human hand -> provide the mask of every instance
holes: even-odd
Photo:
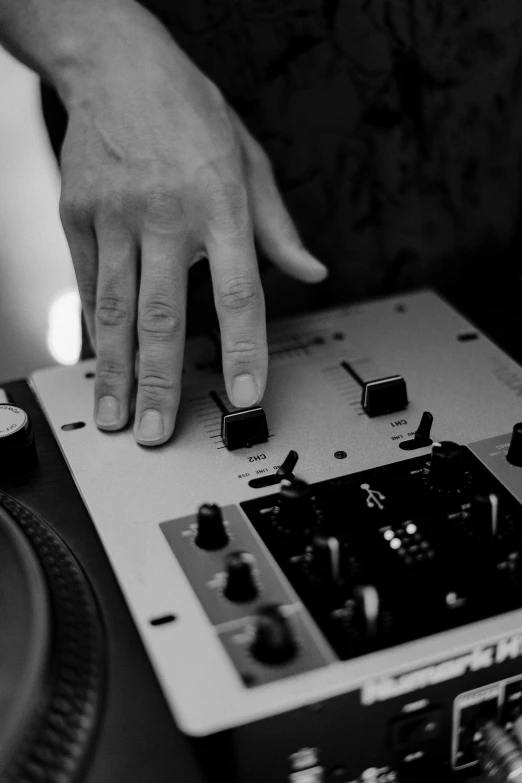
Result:
[[[304,282],[320,282],[327,274],[326,268],[306,251],[278,192],[267,155],[226,102],[216,86],[201,73],[151,14],[136,4],[127,3],[114,24],[110,14],[105,38],[97,43],[96,62],[81,68],[66,100],[69,122],[61,156],[62,180],[60,214],[71,251],[88,328],[96,352],[95,421],[103,430],[120,430],[129,420],[132,397],[136,393],[134,436],[141,445],[163,444],[173,432],[180,396],[184,344],[187,279],[190,266],[203,257],[209,258],[214,298],[221,331],[223,369],[228,397],[236,407],[248,407],[261,401],[266,383],[268,360],[263,292],[254,247],[254,233],[268,258],[284,272]],[[135,358],[139,349],[139,367],[136,387]]]

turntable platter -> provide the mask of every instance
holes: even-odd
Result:
[[[49,663],[50,643],[50,608],[47,584],[36,554],[10,514],[0,506],[0,737],[0,774],[5,767],[27,731],[41,701],[46,681],[45,673]]]

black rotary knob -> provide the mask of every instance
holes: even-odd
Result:
[[[260,608],[257,613],[254,638],[250,651],[255,658],[263,663],[274,665],[287,663],[297,656],[298,649],[290,626],[282,611],[281,605],[270,604]]]
[[[283,525],[286,529],[298,532],[303,532],[314,525],[316,518],[316,514],[311,497],[311,491],[309,486],[305,481],[298,479],[289,480],[285,479],[281,483],[279,499],[277,505],[279,510],[278,514],[278,523]]]
[[[197,518],[197,531],[195,539],[196,545],[205,550],[216,550],[225,547],[229,541],[229,537],[223,517],[221,509],[217,504],[204,504],[199,507]]]
[[[461,446],[456,443],[449,441],[441,441],[433,444],[432,449],[431,459],[428,472],[430,484],[434,487],[444,489],[450,489],[458,487],[464,477],[463,454]]]
[[[515,466],[522,467],[522,422],[514,424],[511,440],[506,458],[509,463]]]
[[[17,406],[6,404],[0,404],[0,477],[3,472],[10,473],[29,468],[33,466],[36,460],[36,451],[32,426],[30,419],[26,412]]]
[[[226,575],[226,582],[224,590],[224,594],[227,599],[234,602],[241,603],[254,600],[258,596],[259,590],[255,575],[255,557],[248,552],[240,551],[228,553],[225,561]]]

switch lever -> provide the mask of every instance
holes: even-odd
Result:
[[[431,445],[433,441],[431,440],[430,435],[433,422],[433,415],[429,412],[425,411],[422,415],[420,423],[414,435],[413,439],[399,442],[399,447],[404,450],[412,450]]]
[[[293,479],[293,470],[298,460],[298,455],[296,451],[290,450],[287,456],[283,462],[276,471],[276,475],[279,480],[280,481],[284,479]]]

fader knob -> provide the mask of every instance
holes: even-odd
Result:
[[[32,467],[36,459],[36,450],[31,422],[26,412],[17,406],[6,404],[0,404],[0,475],[5,472],[10,472]]]
[[[249,650],[255,658],[263,663],[276,665],[285,663],[293,659],[297,654],[298,649],[289,624],[279,605],[271,604],[260,608],[257,615],[254,640]]]
[[[229,541],[229,537],[220,507],[215,504],[204,504],[199,507],[197,518],[197,531],[195,539],[196,545],[205,550],[216,550],[225,547]]]
[[[251,601],[255,599],[259,592],[254,573],[255,559],[250,553],[242,551],[236,551],[228,554],[225,561],[226,571],[226,584],[224,590],[224,595],[228,600],[239,603]]]
[[[509,463],[515,466],[522,467],[522,421],[514,425],[511,440],[506,458]]]
[[[456,443],[449,441],[441,441],[433,444],[432,449],[431,459],[428,471],[429,482],[434,488],[449,489],[458,487],[463,478],[463,459],[462,448]]]

